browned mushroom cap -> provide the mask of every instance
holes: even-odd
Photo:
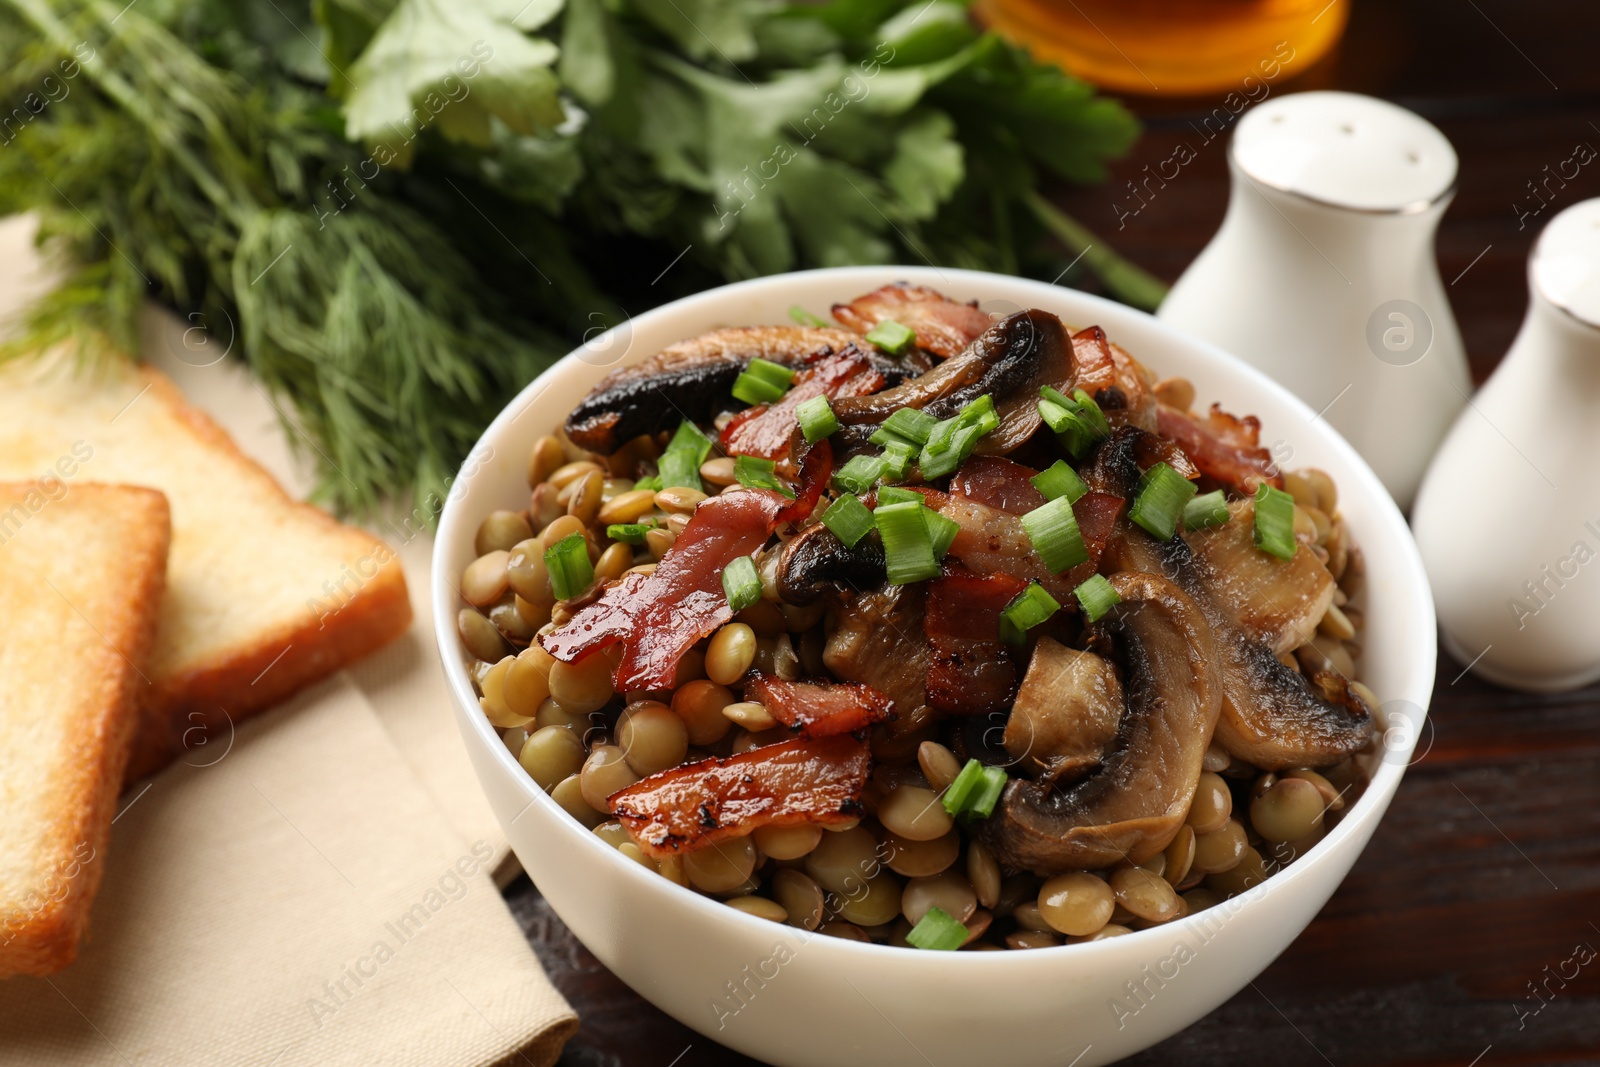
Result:
[[[1040,310],[1028,310],[1003,318],[974,340],[963,352],[913,380],[870,396],[843,398],[833,403],[835,414],[845,426],[878,424],[904,406],[921,409],[941,420],[955,415],[966,404],[986,394],[993,398],[1000,421],[997,429],[984,437],[978,449],[991,455],[1011,451],[1032,435],[1041,422],[1037,404],[1041,385],[1066,386],[1072,379],[1072,350],[1064,327],[1056,316]]]
[[[1250,612],[1249,606],[1236,602],[1241,593],[1212,571],[1182,536],[1160,543],[1126,522],[1107,550],[1106,559],[1122,569],[1159,573],[1178,584],[1201,606],[1214,633],[1222,691],[1222,708],[1215,739],[1232,757],[1265,770],[1328,766],[1364,748],[1376,729],[1372,711],[1335,673],[1323,671],[1309,679],[1278,660],[1264,640],[1249,633],[1240,622],[1240,612]]]
[[[1037,640],[1025,676],[1007,719],[1002,742],[1007,752],[1022,767],[1032,771],[1037,781],[1048,783],[1073,782],[1099,765],[1116,737],[1125,706],[1123,690],[1112,663],[1093,652],[1067,647],[1046,636]]]
[[[1033,780],[1012,779],[993,816],[981,824],[980,838],[1003,863],[1048,875],[1066,871],[1103,868],[1125,861],[1144,862],[1166,847],[1183,823],[1195,790],[1220,705],[1212,638],[1201,609],[1177,587],[1152,573],[1120,573],[1109,580],[1123,601],[1090,630],[1092,644],[1121,668],[1126,707],[1113,744],[1097,769],[1067,789],[1054,789]]]
[[[896,717],[889,727],[891,734],[908,734],[932,720],[926,693],[930,660],[929,646],[923,635],[925,587],[920,583],[900,586],[888,585],[848,598],[835,613],[823,655],[824,665],[835,678],[867,684],[889,697]]]
[[[610,372],[566,418],[565,431],[577,446],[607,455],[632,438],[676,427],[685,418],[707,423],[726,406],[733,406],[730,391],[739,375],[754,357],[788,365],[820,352],[839,351],[858,340],[851,332],[837,329],[783,325],[720,329],[670,346],[638,364]],[[892,385],[920,369],[868,353],[874,364]]]
[[[777,579],[780,598],[793,606],[813,604],[827,592],[848,595],[882,585],[886,577],[885,558],[881,542],[873,538],[864,538],[853,547],[846,545],[822,523],[815,523],[804,529],[785,546],[779,562]]]
[[[1307,544],[1300,543],[1293,558],[1284,560],[1257,549],[1254,543],[1254,500],[1242,500],[1229,503],[1230,520],[1217,526],[1188,532],[1184,536],[1208,574],[1212,599],[1228,606],[1230,615],[1247,634],[1264,641],[1274,654],[1291,651],[1310,640],[1333,600],[1335,583],[1332,575]]]

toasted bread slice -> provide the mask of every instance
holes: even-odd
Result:
[[[160,611],[171,530],[166,498],[151,489],[51,481],[0,485],[0,705],[0,975],[52,973],[71,963],[86,929],[143,694]]]
[[[317,508],[295,501],[216,424],[187,403],[171,381],[155,371],[126,364],[81,368],[60,361],[6,370],[0,378],[0,478],[37,477],[45,470],[70,485],[80,480],[112,481],[160,489],[170,501],[174,531],[166,598],[148,674],[153,682],[128,767],[129,781],[160,768],[187,749],[198,763],[226,750],[237,722],[388,642],[408,628],[412,614],[400,563],[393,550],[362,530],[339,524]]]

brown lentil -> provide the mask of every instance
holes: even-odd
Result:
[[[705,671],[708,678],[719,685],[731,685],[740,680],[749,669],[755,658],[756,646],[755,634],[748,625],[735,622],[723,626],[712,637],[706,651]]]
[[[934,790],[943,792],[961,771],[961,763],[946,746],[934,741],[924,741],[918,746],[917,753],[918,764],[929,784]]]
[[[746,836],[718,842],[710,846],[688,853],[683,857],[685,873],[692,885],[708,893],[723,894],[740,888],[752,876],[758,857],[755,846]]]
[[[588,473],[602,471],[601,465],[591,461],[581,460],[564,464],[552,472],[545,481],[559,490],[565,488]]]
[[[905,885],[901,899],[901,909],[907,921],[914,926],[934,907],[938,907],[960,922],[965,923],[976,912],[977,902],[973,888],[966,878],[952,871],[946,871],[938,874],[910,879]]]
[[[784,907],[789,924],[808,930],[816,930],[821,923],[824,907],[824,895],[819,885],[801,870],[786,868],[775,872],[771,881],[771,891],[775,900]]]
[[[1110,885],[1094,875],[1085,873],[1070,873],[1052,877],[1040,888],[1035,907],[1043,922],[1052,929],[1070,936],[1087,936],[1102,928],[1109,920],[1114,909],[1114,894]]]
[[[1165,922],[1177,917],[1180,906],[1174,889],[1164,878],[1139,867],[1117,869],[1112,873],[1109,885],[1115,897],[1116,902],[1138,917],[1156,923]]]
[[[592,746],[580,772],[580,784],[584,800],[590,807],[603,812],[610,812],[609,798],[617,792],[636,783],[640,778],[626,762],[622,748],[615,745],[601,744]]]
[[[654,501],[656,506],[667,512],[677,514],[688,514],[707,498],[706,494],[698,490],[683,486],[673,486],[662,489],[655,494]]]
[[[1281,778],[1259,796],[1255,797],[1250,804],[1251,827],[1266,840],[1272,842],[1288,842],[1307,837],[1321,827],[1327,802],[1315,784],[1302,778]]]
[[[814,824],[802,823],[784,826],[771,825],[758,828],[751,836],[762,854],[775,860],[797,860],[807,855],[817,847],[824,835],[821,827]]]
[[[687,682],[675,690],[671,702],[672,709],[685,723],[689,743],[698,746],[712,745],[721,740],[733,726],[731,720],[721,712],[736,700],[730,690],[707,679],[696,679]]]
[[[987,848],[980,841],[970,841],[967,847],[967,874],[981,905],[989,909],[996,909],[1001,895],[1002,878],[999,865]]]
[[[1196,834],[1195,851],[1191,869],[1207,875],[1220,873],[1231,869],[1240,862],[1248,848],[1247,836],[1244,827],[1238,820],[1229,819],[1220,829],[1207,834]]]
[[[882,844],[885,864],[897,873],[911,878],[928,877],[944,871],[954,863],[960,854],[960,835],[953,830],[933,840],[920,841],[907,839],[886,830]]]
[[[578,772],[584,761],[583,743],[574,732],[563,727],[542,727],[531,735],[519,755],[519,762],[541,788],[549,791],[565,778]]]
[[[1187,824],[1192,827],[1197,835],[1209,834],[1222,827],[1229,819],[1232,809],[1232,796],[1226,782],[1218,775],[1209,771],[1202,771],[1187,818]]]
[[[479,526],[475,539],[475,551],[480,557],[495,551],[508,550],[520,542],[533,536],[533,531],[526,515],[520,511],[501,510],[490,513]]]

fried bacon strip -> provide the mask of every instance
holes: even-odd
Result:
[[[978,576],[960,568],[947,567],[944,576],[929,582],[923,627],[930,651],[927,691],[928,705],[947,714],[977,714],[1002,711],[1010,706],[1021,680],[1015,649],[1000,639],[1000,611],[1028,586],[1025,580],[1002,572]]]
[[[760,827],[812,823],[843,823],[862,814],[860,796],[868,776],[870,757],[867,742],[844,734],[820,739],[797,739],[762,747],[729,758],[713,758],[657,772],[610,797],[612,810],[642,851],[654,857],[663,858],[712,846],[721,841],[746,835]]]
[[[949,491],[952,496],[964,498],[1007,513],[1020,516],[1046,503],[1046,499],[1030,481],[1039,471],[1002,457],[977,455],[967,460],[951,479]]]
[[[606,591],[599,600],[579,611],[565,626],[541,638],[541,644],[555,659],[570,663],[621,640],[624,652],[614,674],[614,685],[620,693],[671,688],[678,659],[696,642],[733,618],[720,579],[725,566],[740,555],[750,555],[762,546],[781,520],[791,501],[768,489],[726,492],[703,503],[653,573],[640,582],[633,576]]]
[[[1158,430],[1162,436],[1172,439],[1193,462],[1202,474],[1223,486],[1244,494],[1253,494],[1262,482],[1282,489],[1283,479],[1270,452],[1259,444],[1260,422],[1255,416],[1236,417],[1222,410],[1219,404],[1213,404],[1208,414],[1203,417],[1163,405],[1158,405]]]
[[[835,682],[822,680],[786,681],[771,675],[756,673],[745,680],[744,699],[761,703],[775,719],[806,737],[819,738],[860,731],[895,717],[889,697],[868,685],[854,682]]]
[[[1092,326],[1075,333],[1071,338],[1074,363],[1073,387],[1082,389],[1095,399],[1113,425],[1126,424],[1149,430],[1156,429],[1156,404],[1153,389],[1155,378],[1146,368],[1119,346],[1109,342],[1101,326]]]
[[[722,448],[729,455],[752,455],[776,460],[789,452],[793,434],[799,424],[795,411],[801,403],[820,395],[833,399],[875,393],[885,385],[885,378],[859,349],[852,345],[842,351],[824,355],[796,373],[793,383],[783,398],[773,404],[751,407],[735,416],[719,436]]]
[[[893,319],[915,332],[917,346],[944,358],[954,357],[993,323],[993,318],[975,305],[957,302],[928,287],[897,283],[886,286],[857,298],[847,304],[835,304],[831,310],[834,318],[850,330],[865,335],[883,319]]]

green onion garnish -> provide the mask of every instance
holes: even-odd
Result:
[[[1103,575],[1095,574],[1083,582],[1073,591],[1083,610],[1085,621],[1094,622],[1103,617],[1109,609],[1122,601],[1110,583]]]
[[[1059,497],[1021,516],[1021,522],[1039,556],[1051,573],[1060,573],[1087,561],[1089,557],[1070,502],[1064,497]]]
[[[799,305],[793,305],[789,310],[789,315],[794,322],[802,326],[816,327],[823,328],[828,326],[827,321],[803,308]]]
[[[753,605],[760,600],[762,591],[761,579],[753,561],[749,556],[739,556],[727,565],[722,573],[722,584],[728,604],[735,613]]]
[[[923,447],[919,461],[919,468],[924,479],[930,480],[950,474],[959,468],[970,455],[981,437],[997,428],[999,420],[991,396],[985,394],[965,406],[955,417],[935,423]]]
[[[926,443],[933,429],[939,423],[934,417],[918,409],[910,408],[901,408],[892,413],[882,425],[882,429],[912,442],[920,447]]]
[[[1129,512],[1129,518],[1159,540],[1170,540],[1174,535],[1187,504],[1197,492],[1197,486],[1186,479],[1173,468],[1163,462],[1152,465],[1142,476],[1139,490]]]
[[[658,475],[662,488],[682,486],[701,491],[703,487],[699,474],[701,460],[697,459],[694,451],[690,449],[667,450],[658,461]]]
[[[734,397],[749,404],[769,403],[780,399],[792,383],[794,371],[780,364],[757,357],[753,358],[735,382],[731,392]]]
[[[1021,643],[1029,629],[1044,622],[1060,610],[1060,605],[1037,581],[1031,583],[1001,611],[1001,637],[1014,643]]]
[[[941,802],[951,816],[970,815],[986,818],[991,815],[1008,779],[1003,768],[987,766],[971,758],[945,791]]]
[[[818,395],[799,404],[795,410],[796,416],[805,439],[810,444],[829,436],[838,430],[840,426],[826,395]]]
[[[664,486],[660,477],[659,475],[651,475],[636,481],[634,487],[637,490],[643,490],[647,489],[653,492],[659,492]]]
[[[713,447],[713,441],[690,420],[683,420],[666,448],[666,452],[687,451],[694,455],[696,466],[705,462]]]
[[[884,546],[888,581],[892,584],[901,585],[933,578],[940,574],[940,565],[933,551],[932,540],[924,513],[927,509],[920,503],[905,502],[878,506],[874,512],[874,519]]]
[[[1051,387],[1043,386],[1038,408],[1042,418],[1059,437],[1062,443],[1075,458],[1081,457],[1097,442],[1110,434],[1109,424],[1095,401],[1083,389],[1075,389],[1070,398]]]
[[[738,455],[735,459],[735,477],[739,484],[748,487],[775,490],[791,498],[796,495],[775,473],[775,461],[751,455]]]
[[[1185,507],[1183,516],[1185,529],[1192,530],[1220,525],[1228,521],[1230,515],[1223,490],[1214,491],[1196,496]]]
[[[1087,493],[1087,487],[1073,469],[1063,460],[1057,460],[1055,463],[1029,480],[1048,500],[1064,497],[1070,502],[1074,503]]]
[[[884,472],[885,460],[880,456],[857,455],[853,457],[834,473],[831,484],[837,489],[858,495],[862,495],[871,490]]]
[[[1282,559],[1292,559],[1296,553],[1297,546],[1294,534],[1294,501],[1292,495],[1263,482],[1258,488],[1255,499],[1254,542],[1257,548]]]
[[[587,540],[582,533],[574,533],[562,539],[545,551],[544,558],[553,592],[557,600],[565,600],[581,594],[594,580],[593,566],[589,558]]]
[[[920,451],[921,444],[891,431],[881,425],[869,438],[870,442],[886,448],[891,446],[908,448],[914,451]]]
[[[832,503],[821,516],[822,523],[847,546],[854,547],[874,526],[874,515],[856,495],[844,494]]]
[[[645,543],[645,536],[650,530],[655,528],[655,523],[645,523],[613,524],[606,527],[606,535],[610,540],[636,545],[641,545]]]
[[[960,528],[960,523],[924,505],[923,514],[928,530],[933,553],[936,559],[943,560]]]
[[[912,503],[921,504],[924,500],[922,495],[912,490],[893,486],[880,486],[877,491],[876,498],[876,506],[886,506],[901,503]]]
[[[892,355],[897,356],[904,354],[915,342],[915,334],[911,329],[893,319],[882,319],[865,336],[866,340]]]
[[[951,951],[959,949],[966,941],[970,933],[963,924],[939,907],[935,906],[930,908],[906,936],[907,943],[919,949],[928,950]]]
[[[918,457],[918,451],[913,445],[900,441],[894,441],[885,447],[882,457],[884,464],[882,477],[891,481],[903,481],[908,477],[911,467]]]

